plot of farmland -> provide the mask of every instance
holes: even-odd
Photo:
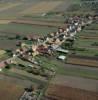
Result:
[[[98,92],[98,80],[89,79],[80,77],[68,76],[61,75],[57,75],[52,81],[52,82],[50,83],[55,84],[66,86],[69,86],[70,87],[82,89],[88,91]]]
[[[31,7],[26,10],[25,10],[22,12],[20,13],[25,14],[35,14],[42,13],[46,13],[52,10],[56,7],[62,3],[62,1],[53,1],[45,2],[47,1],[43,1],[39,3],[34,6]]]
[[[45,26],[29,25],[23,24],[19,24],[9,23],[11,24],[1,25],[0,26],[0,31],[2,31],[6,33],[7,35],[7,32],[10,36],[12,32],[12,34],[16,33],[20,33],[20,35],[29,35],[30,33],[30,35],[34,33],[36,34],[43,35],[47,34],[48,33],[53,32],[57,30],[57,28]],[[1,35],[2,33],[3,32],[0,33]]]
[[[22,94],[24,90],[23,87],[20,86],[12,83],[8,83],[10,82],[0,80],[0,100],[18,100],[18,99]]]
[[[73,88],[65,86],[57,85],[51,85],[53,84],[49,85],[48,89],[46,93],[46,96],[50,98],[49,100],[52,100],[50,99],[55,100],[98,100],[98,93],[93,92],[89,91],[86,91],[81,89]]]
[[[16,4],[12,3],[8,3],[7,5],[5,4],[6,5],[2,7],[1,6],[0,11],[3,11],[16,6],[21,5],[21,3],[14,3]]]
[[[0,20],[0,24],[7,24],[11,22],[11,20]]]
[[[0,19],[13,19],[17,18],[21,16],[23,16],[23,13],[22,15],[19,13],[25,10],[39,2],[41,1],[37,1],[33,0],[35,1],[26,2],[22,2],[22,1],[15,3],[11,3],[12,4],[18,4],[11,7],[9,7],[5,9],[4,7],[8,6],[10,4],[10,2],[8,3],[3,3],[0,8],[1,9],[3,10],[0,10]]]

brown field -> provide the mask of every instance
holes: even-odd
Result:
[[[94,60],[90,59],[92,60],[88,59],[76,58],[71,57],[73,58],[69,57],[67,60],[67,63],[79,65],[84,65],[89,66],[98,67],[98,61],[96,60]]]
[[[43,1],[41,2],[36,4],[36,5],[29,8],[28,9],[21,12],[23,14],[35,14],[42,13],[46,13],[52,10],[58,6],[62,3],[64,2],[60,1]]]
[[[49,85],[49,86],[46,93],[46,97],[51,98],[50,100],[98,100],[98,93],[87,91],[79,89],[69,87],[65,86],[55,85]]]
[[[66,86],[74,88],[78,88],[83,90],[95,92],[98,92],[98,80],[84,78],[82,77],[71,76],[65,75],[56,75],[56,77],[52,80],[51,84],[61,85],[62,86]]]
[[[9,82],[0,80],[0,100],[18,100],[19,98],[22,94],[24,90],[23,87],[20,86]]]

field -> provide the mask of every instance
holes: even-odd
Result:
[[[81,66],[77,65],[79,66],[69,64],[65,64],[63,61],[63,63],[53,58],[39,57],[41,58],[36,58],[38,59],[40,59],[38,60],[43,62],[42,65],[43,67],[48,68],[54,68],[56,70],[57,74],[66,75],[80,77],[88,78],[93,79],[98,79],[98,69],[96,68],[90,68],[86,66]]]
[[[32,7],[28,9],[23,11],[22,14],[41,14],[39,13],[43,14],[41,13],[46,13],[53,10],[53,9],[62,3],[62,1],[47,1],[49,2],[45,1],[43,1],[39,3]]]
[[[24,90],[24,87],[23,87],[19,85],[13,84],[13,83],[1,80],[0,81],[0,87],[1,85],[0,90],[0,100],[17,100],[22,94]]]
[[[53,99],[54,100],[54,99],[57,100],[97,100],[98,98],[98,93],[87,91],[79,89],[69,87],[65,86],[55,85],[50,85],[47,91],[46,96],[46,97],[51,98],[49,100]]]
[[[98,87],[97,89],[98,85],[98,80],[89,79],[81,77],[69,76],[65,75],[67,76],[61,75],[57,75],[53,80],[52,78],[51,84],[55,84],[63,86],[68,86],[69,87],[76,88],[88,91],[97,92],[98,94]]]
[[[86,56],[83,57],[82,55],[82,58],[74,56],[75,57],[70,57],[67,59],[67,63],[78,65],[82,65],[91,67],[95,67],[98,68],[98,61],[93,59],[85,58]],[[84,54],[84,53],[83,52],[83,54]]]
[[[96,24],[92,24],[92,25],[85,27],[85,29],[81,32],[77,34],[75,44],[74,42],[73,48],[75,48],[75,51],[74,51],[76,55],[84,56],[93,57],[97,57],[98,53],[98,47],[97,42],[98,44],[98,37],[97,39],[98,35],[98,25]]]
[[[0,31],[2,32],[5,31],[3,32],[9,32],[11,36],[11,32],[14,36],[15,35],[18,33],[20,33],[20,35],[29,35],[34,33],[40,35],[44,35],[57,30],[58,29],[54,27],[42,26],[33,25],[23,24],[19,24],[15,23],[17,24],[13,23],[9,23],[11,24],[3,25],[5,24],[0,25]],[[15,32],[16,34],[14,34]],[[1,33],[1,34],[2,34],[3,33]],[[7,34],[8,33],[6,33],[6,34]]]

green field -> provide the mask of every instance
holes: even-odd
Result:
[[[91,57],[98,56],[98,47],[97,42],[98,44],[98,37],[97,39],[98,35],[98,25],[93,23],[94,24],[89,25],[91,26],[86,26],[84,30],[78,33],[77,33],[75,42],[73,46],[74,50],[75,48],[75,53],[76,55],[87,56]]]
[[[91,57],[98,56],[98,46],[93,46],[93,44],[98,43],[98,40],[96,39],[93,40],[89,39],[85,40],[87,39],[79,39],[78,41],[77,39],[73,47],[75,48],[75,51],[76,55],[86,56]]]
[[[13,33],[20,33],[20,36],[22,34],[23,35],[27,35],[35,33],[35,34],[44,35],[57,30],[57,28],[45,26],[29,25],[25,24],[19,24],[11,23],[9,24],[4,24],[0,25],[0,29],[1,31],[5,31],[8,32],[6,31]],[[10,34],[9,33],[9,35],[10,35]]]

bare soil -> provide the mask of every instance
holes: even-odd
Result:
[[[84,65],[92,67],[98,67],[98,61],[96,60],[84,59],[79,58],[75,58],[71,57],[73,58],[70,57],[67,59],[67,63],[79,65]]]
[[[5,81],[1,80],[0,81],[0,100],[18,100],[20,96],[21,96],[24,90],[22,86],[17,85],[10,82]]]
[[[48,98],[52,98],[49,100],[98,100],[98,93],[87,91],[79,89],[69,87],[65,86],[57,85],[49,85],[49,87],[46,93],[46,95]]]

